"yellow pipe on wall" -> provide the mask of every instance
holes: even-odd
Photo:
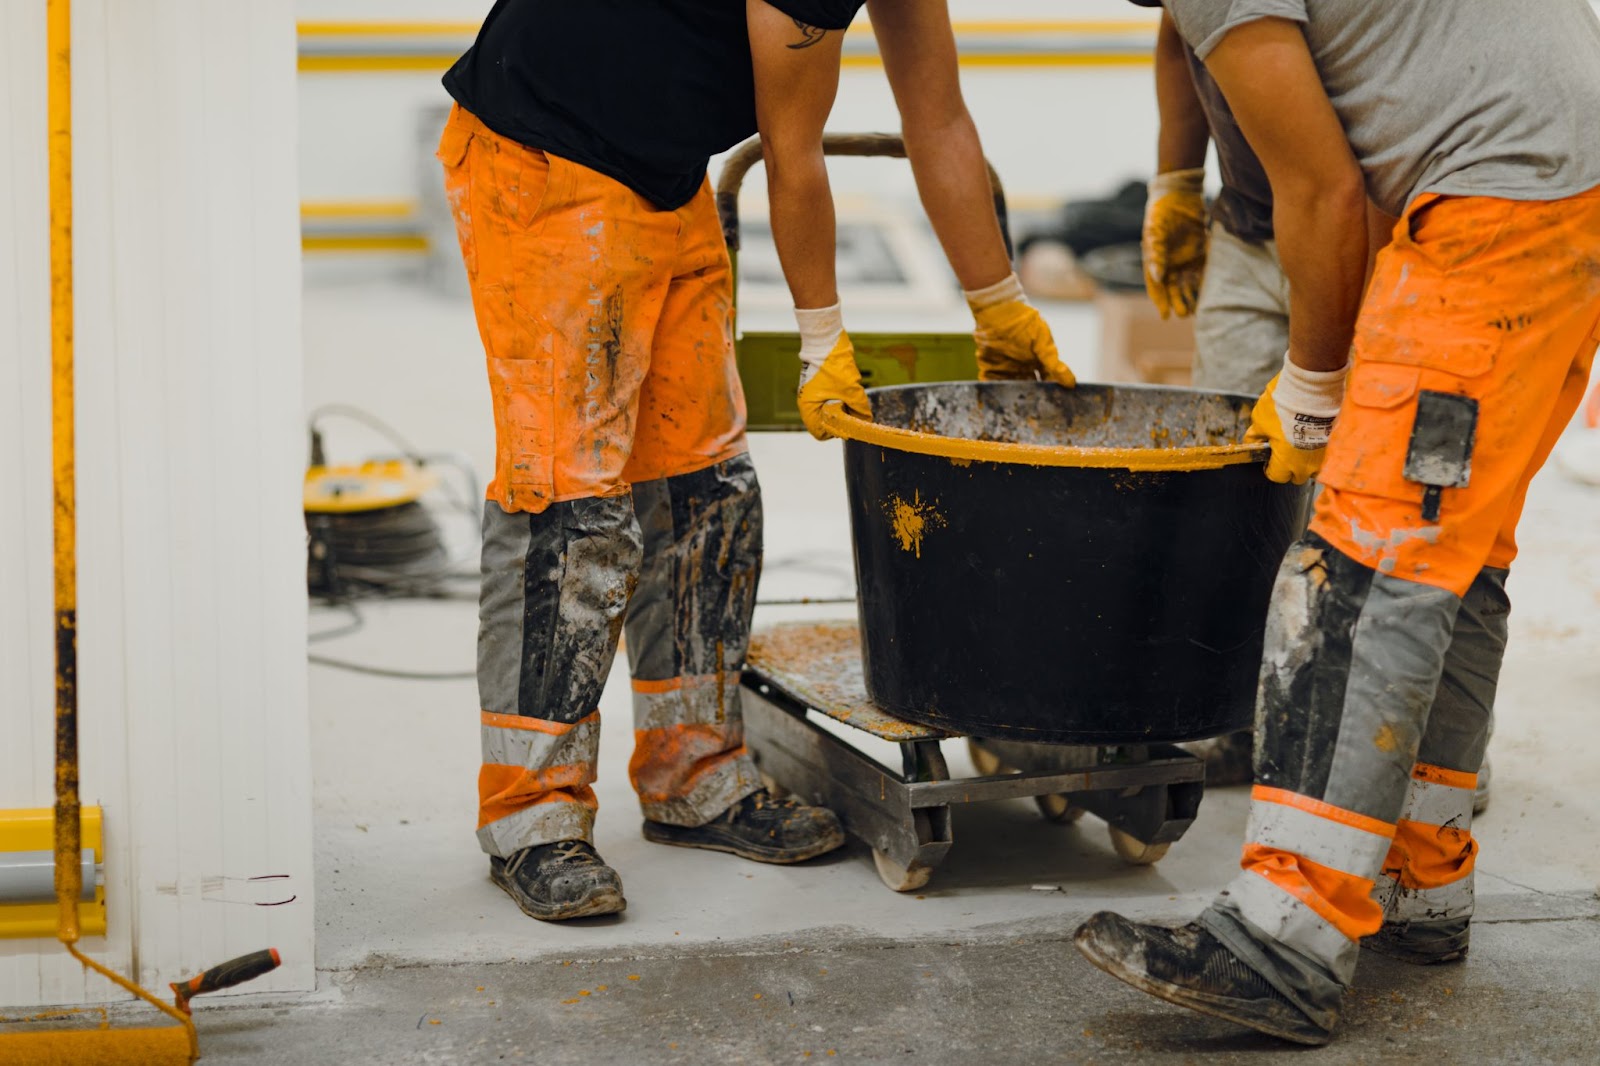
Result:
[[[192,1064],[199,1056],[197,1035],[191,1020],[144,989],[81,953],[76,945],[80,937],[78,902],[81,890],[78,773],[76,625],[77,601],[72,189],[71,0],[47,0],[50,245],[52,348],[52,451],[54,491],[55,636],[56,646],[55,755],[55,884],[58,908],[57,937],[76,960],[171,1016],[180,1025],[152,1029],[21,1032],[0,1037],[0,1061],[23,1066],[94,1062],[154,1064]]]
[[[47,45],[49,56],[48,108],[52,354],[52,426],[56,681],[55,732],[55,884],[59,907],[58,938],[69,947],[79,939],[78,902],[81,891],[77,727],[75,473],[74,315],[72,231],[72,164],[70,0],[48,0]]]

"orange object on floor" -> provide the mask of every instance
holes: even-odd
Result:
[[[1357,326],[1348,394],[1319,479],[1323,485],[1311,528],[1344,553],[1381,573],[1463,594],[1483,567],[1507,568],[1516,554],[1514,535],[1529,485],[1582,400],[1600,331],[1600,192],[1599,188],[1571,198],[1545,202],[1425,194],[1415,201],[1396,227],[1394,241],[1381,254]],[[1479,404],[1468,484],[1442,489],[1438,520],[1424,518],[1424,486],[1403,474],[1422,392],[1468,397]]]
[[[626,186],[598,172],[501,137],[459,106],[453,108],[438,148],[487,357],[497,438],[495,473],[487,495],[509,512],[541,512],[556,501],[626,495],[631,484],[704,469],[746,451],[744,398],[733,357],[731,268],[708,183],[678,211],[662,211]]]

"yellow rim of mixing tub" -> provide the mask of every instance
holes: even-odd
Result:
[[[1270,449],[1264,441],[1216,446],[1155,448],[1071,447],[976,440],[932,434],[869,422],[846,413],[840,405],[830,404],[823,408],[822,419],[825,428],[835,436],[887,448],[955,460],[1057,467],[1108,468],[1147,471],[1190,472],[1217,469],[1232,465],[1264,461]]]

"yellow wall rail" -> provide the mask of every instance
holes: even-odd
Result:
[[[962,66],[975,68],[1047,68],[1146,65],[1151,64],[1156,23],[1148,19],[1119,20],[979,20],[954,22]],[[299,23],[299,71],[312,74],[443,73],[469,45],[479,26],[473,22],[308,21]],[[848,68],[881,66],[869,26],[859,23],[847,33],[843,62]]]

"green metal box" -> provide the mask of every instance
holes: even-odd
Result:
[[[869,389],[882,386],[977,379],[975,346],[972,334],[864,334],[851,334],[864,386]],[[755,332],[742,334],[737,340],[737,360],[747,403],[750,430],[803,430],[795,396],[800,368],[798,357],[799,337],[795,333]]]

